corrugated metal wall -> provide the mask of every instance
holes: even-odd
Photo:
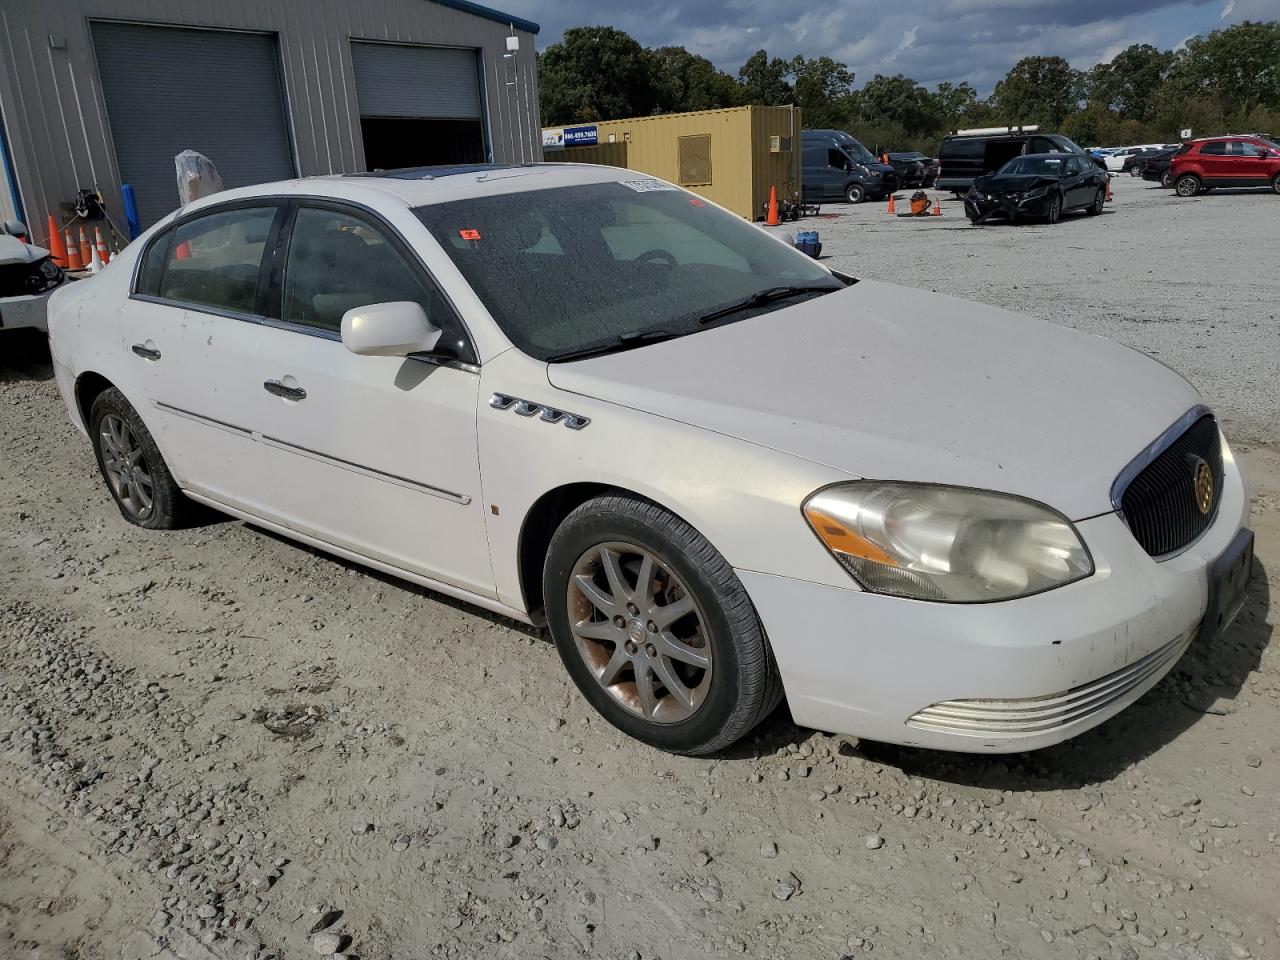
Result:
[[[800,192],[800,171],[798,147],[801,124],[800,110],[787,107],[744,107],[598,122],[599,145],[595,147],[571,148],[547,154],[547,160],[620,165],[680,184],[680,137],[709,135],[712,183],[688,188],[748,219],[757,218],[773,184],[778,187],[780,198]],[[793,128],[795,138],[790,152],[770,153],[770,136],[791,137]],[[617,150],[619,144],[625,145],[625,151]]]
[[[480,49],[489,141],[495,162],[537,161],[542,158],[533,34],[516,30],[522,46],[513,63],[504,58],[508,26],[424,0],[217,0],[23,0],[0,4],[0,102],[20,190],[34,233],[42,238],[44,219],[83,187],[99,187],[113,216],[122,220],[118,175],[89,29],[90,19],[108,19],[198,27],[269,31],[277,34],[294,151],[300,176],[364,170],[350,39],[382,40]],[[193,82],[217,83],[214,77],[192,77]]]

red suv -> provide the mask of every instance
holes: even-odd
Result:
[[[1170,177],[1176,193],[1183,197],[1190,197],[1214,187],[1255,187],[1270,186],[1276,193],[1280,193],[1280,146],[1262,137],[1237,136],[1206,139],[1185,144],[1171,162]]]

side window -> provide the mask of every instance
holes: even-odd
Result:
[[[159,284],[159,296],[167,299],[242,313],[256,314],[259,271],[266,243],[277,209],[277,207],[244,208],[211,213],[179,225],[172,231]]]
[[[1221,156],[1228,154],[1228,143],[1220,141],[1203,144],[1200,149],[1200,155]]]
[[[821,167],[826,165],[826,153],[821,146],[806,146],[803,151],[803,165],[807,167]]]
[[[441,345],[453,347],[462,357],[466,342],[443,298],[419,273],[387,238],[381,229],[360,217],[329,209],[303,207],[298,210],[289,246],[285,270],[281,319],[287,322],[333,332],[340,331],[342,316],[352,308],[381,302],[412,301],[420,304],[431,320],[446,331]]]
[[[1265,149],[1258,145],[1250,142],[1241,141],[1232,143],[1232,154],[1250,158],[1265,157],[1266,153]]]
[[[848,166],[848,160],[843,151],[836,149],[829,149],[827,152],[827,165],[838,170],[846,170]]]
[[[154,239],[147,251],[137,277],[136,293],[152,296],[157,296],[159,292],[160,282],[168,256],[169,248],[174,231],[171,229],[163,232]]]

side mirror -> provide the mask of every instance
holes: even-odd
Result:
[[[364,356],[379,356],[402,357],[413,353],[428,352],[435,349],[443,330],[431,323],[420,304],[408,300],[365,305],[348,310],[341,319],[341,336],[344,346],[352,353]]]

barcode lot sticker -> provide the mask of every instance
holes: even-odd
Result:
[[[656,179],[641,179],[643,180],[620,181],[621,185],[639,193],[647,192],[668,191],[679,191],[678,187]]]

